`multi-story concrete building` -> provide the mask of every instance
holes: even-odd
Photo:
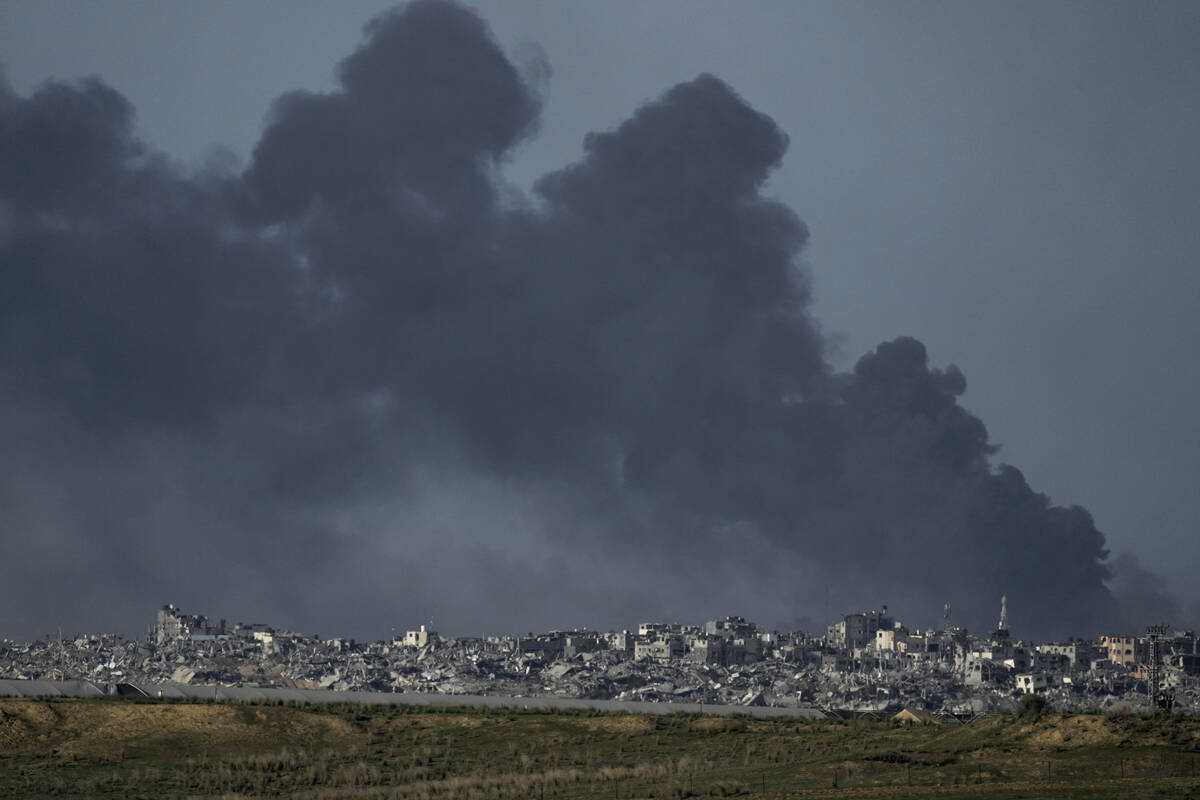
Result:
[[[1041,672],[1037,673],[1020,673],[1015,676],[1015,681],[1016,689],[1025,694],[1032,694],[1046,691],[1050,685],[1048,676]]]
[[[722,620],[711,620],[706,622],[704,633],[711,636],[720,636],[727,639],[758,637],[757,625],[740,616],[729,616]]]
[[[649,641],[638,641],[634,648],[634,660],[652,660],[661,663],[665,663],[683,656],[685,649],[683,637],[675,635],[668,635]]]
[[[627,630],[617,632],[610,632],[603,634],[604,641],[608,649],[619,653],[632,654],[634,647],[635,636]]]
[[[179,639],[189,639],[199,641],[228,637],[225,620],[221,619],[215,624],[210,623],[207,617],[200,615],[184,615],[172,604],[167,604],[158,610],[155,625],[150,629],[156,644],[161,645],[168,641]]]
[[[889,630],[895,628],[895,620],[887,614],[887,609],[885,605],[882,611],[873,611],[846,615],[844,619],[844,647],[851,650],[864,648],[874,643],[876,632],[882,629]]]
[[[1051,659],[1060,658],[1068,669],[1088,669],[1093,662],[1110,657],[1108,650],[1093,643],[1087,642],[1069,642],[1065,643],[1049,643],[1036,646],[1039,663],[1051,663]]]
[[[967,658],[963,681],[965,685],[973,687],[1002,684],[1008,680],[1010,672],[1006,667],[989,659],[981,657],[975,653],[971,653]]]
[[[1141,661],[1138,643],[1136,637],[1119,635],[1103,635],[1099,637],[1099,646],[1107,651],[1107,658],[1111,663],[1132,668]]]

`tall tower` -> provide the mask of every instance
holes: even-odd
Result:
[[[1160,710],[1169,709],[1172,704],[1169,695],[1162,688],[1162,668],[1161,664],[1162,648],[1162,639],[1166,632],[1166,625],[1156,624],[1147,627],[1148,651],[1148,662],[1147,666],[1150,707],[1151,713],[1156,713]]]
[[[1002,595],[1000,617],[997,628],[993,633],[991,638],[993,643],[1007,643],[1011,637],[1008,628],[1007,603],[1007,599],[1006,595]]]

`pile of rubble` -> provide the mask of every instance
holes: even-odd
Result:
[[[390,642],[362,643],[276,631],[265,625],[211,625],[202,617],[185,617],[167,605],[144,640],[131,640],[115,634],[49,638],[29,643],[0,642],[0,678],[43,680],[85,679],[98,683],[171,683],[261,687],[622,700],[776,707],[814,707],[876,713],[901,708],[968,714],[1012,710],[1024,691],[1037,691],[1062,710],[1104,710],[1120,705],[1135,709],[1147,706],[1147,683],[1134,669],[1117,669],[1105,661],[1067,664],[1060,648],[1045,650],[1041,669],[1031,661],[1041,650],[1010,668],[993,658],[1023,652],[1010,644],[972,640],[958,632],[943,638],[944,646],[901,655],[879,647],[851,648],[833,638],[759,633],[753,624],[735,617],[698,626],[644,624],[637,633],[555,632],[528,637],[444,638],[422,628]],[[1200,711],[1200,683],[1177,670],[1167,672],[1179,711]]]

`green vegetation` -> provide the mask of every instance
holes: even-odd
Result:
[[[0,797],[287,797],[419,800],[439,798],[700,798],[709,797],[1058,798],[1143,797],[1200,798],[1200,775],[1192,777],[1200,754],[1200,719],[1173,717],[1057,715],[1027,706],[1021,715],[983,719],[968,725],[908,725],[889,720],[821,721],[687,715],[645,715],[381,706],[54,699],[40,700],[0,699]]]

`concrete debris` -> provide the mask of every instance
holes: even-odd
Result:
[[[1094,641],[1033,645],[1012,639],[1004,628],[983,639],[956,627],[937,631],[909,631],[884,612],[849,616],[820,637],[801,633],[765,633],[738,616],[700,626],[645,622],[637,632],[554,631],[536,636],[447,637],[422,629],[390,641],[324,640],[259,624],[211,625],[202,617],[184,617],[172,606],[166,606],[143,641],[112,634],[54,637],[27,643],[0,641],[0,679],[43,681],[86,680],[96,684],[190,685],[621,701],[805,709],[894,715],[904,710],[927,721],[923,712],[964,717],[1015,710],[1023,693],[1041,694],[1056,709],[1067,711],[1143,710],[1149,707],[1146,658],[1141,637],[1103,636]],[[1164,639],[1160,671],[1177,711],[1200,713],[1200,649],[1192,632],[1179,632]]]

